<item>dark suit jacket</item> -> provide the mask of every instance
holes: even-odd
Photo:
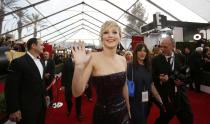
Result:
[[[68,58],[64,64],[62,72],[61,81],[63,87],[64,85],[65,89],[65,97],[66,101],[71,101],[72,93],[71,84],[72,86],[72,80],[74,72],[74,66],[71,58]]]
[[[50,75],[49,79],[46,79],[45,81],[47,86],[50,85],[50,84],[52,81],[54,77],[55,73],[55,63],[52,59],[48,59],[50,60],[47,60],[47,65],[45,65],[45,60],[43,60],[44,65],[45,69],[45,73],[49,73]]]
[[[202,77],[203,71],[204,62],[202,58],[202,55],[194,51],[191,55],[190,58],[190,66],[192,77],[192,78],[197,80],[202,81]]]
[[[165,56],[163,55],[159,55],[155,57],[154,57],[152,61],[152,70],[153,80],[156,87],[159,93],[163,100],[163,102],[168,102],[168,97],[175,94],[175,84],[173,79],[169,78],[168,82],[165,82],[161,84],[159,79],[159,75],[162,74],[166,74],[170,77],[173,74],[172,69],[170,65],[166,60]],[[175,60],[174,71],[178,69],[182,66],[183,66],[185,61],[183,56],[179,54],[175,54]]]
[[[45,110],[46,106],[45,99],[45,92],[43,80],[41,77],[38,69],[32,58],[27,54],[25,54],[25,55],[12,61],[10,66],[9,69],[9,73],[6,81],[5,90],[5,94],[7,107],[8,113],[12,113],[18,111],[16,110],[21,110],[22,114],[25,115],[29,116],[33,116],[41,111]]]
[[[62,72],[61,80],[62,84],[62,86],[64,86],[66,91],[69,92],[71,92],[71,88],[73,75],[74,71],[74,66],[71,58],[68,58],[64,64]]]

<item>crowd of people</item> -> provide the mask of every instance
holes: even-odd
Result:
[[[121,29],[117,23],[113,21],[107,21],[101,26],[100,39],[102,43],[102,51],[98,52],[87,52],[85,48],[84,42],[80,41],[71,48],[72,53],[70,57],[66,59],[63,66],[61,80],[67,106],[66,115],[70,117],[72,106],[72,97],[75,97],[76,103],[76,113],[78,121],[82,121],[84,117],[82,113],[82,100],[81,96],[85,93],[89,101],[92,102],[92,95],[91,90],[93,85],[95,87],[97,98],[94,109],[92,124],[146,124],[148,115],[150,114],[150,108],[153,102],[157,105],[160,111],[160,116],[156,119],[155,124],[168,124],[175,115],[182,124],[193,124],[193,114],[186,92],[186,85],[194,82],[197,90],[200,91],[199,87],[203,70],[209,69],[210,57],[210,49],[206,48],[198,47],[192,53],[186,48],[183,53],[177,52],[175,42],[170,36],[162,39],[159,45],[154,48],[153,54],[150,53],[147,47],[144,43],[139,43],[133,51],[126,51],[123,56],[116,53],[117,47],[120,42],[122,37],[121,33]],[[5,94],[9,119],[20,124],[44,124],[47,105],[52,105],[52,102],[46,105],[46,101],[53,101],[52,88],[46,89],[54,79],[55,71],[55,66],[56,62],[52,59],[47,51],[43,52],[43,40],[36,38],[30,38],[26,44],[28,52],[23,56],[13,60],[9,67],[5,88]],[[127,80],[133,80],[135,88],[133,96],[129,96],[129,89],[127,84]],[[192,77],[188,76],[188,70],[190,67]],[[43,53],[43,59],[39,58],[41,53]]]

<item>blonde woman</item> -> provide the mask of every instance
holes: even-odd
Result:
[[[131,51],[126,51],[124,55],[128,64],[130,62],[133,60],[133,55]]]
[[[121,40],[121,29],[116,22],[112,21],[106,21],[101,28],[100,34],[101,40],[103,47],[103,51],[99,52],[95,52],[90,54],[86,54],[85,49],[84,43],[79,42],[79,46],[73,49],[73,55],[75,59],[75,67],[72,86],[73,95],[76,97],[81,95],[84,91],[87,83],[90,76],[92,76],[92,81],[96,87],[97,99],[94,110],[93,117],[93,124],[129,124],[129,117],[130,113],[129,104],[128,90],[126,82],[126,69],[127,64],[125,58],[121,56],[116,53],[117,47]]]

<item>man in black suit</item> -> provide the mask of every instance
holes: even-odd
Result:
[[[181,124],[193,124],[193,116],[190,105],[189,106],[189,101],[186,95],[185,91],[186,87],[184,82],[185,78],[182,77],[182,78],[175,76],[175,72],[177,75],[177,72],[181,73],[180,69],[184,67],[184,62],[185,62],[184,58],[185,57],[180,54],[175,53],[173,50],[175,48],[175,44],[174,40],[170,37],[167,37],[162,40],[161,44],[162,54],[157,56],[153,58],[152,63],[153,76],[153,80],[158,91],[163,101],[163,105],[159,106],[160,108],[160,115],[158,119],[157,118],[155,124],[168,124],[172,118],[176,115]],[[161,109],[164,108],[166,109]]]
[[[67,113],[68,117],[70,115],[73,104],[72,101],[72,77],[73,79],[74,66],[71,58],[68,58],[64,64],[64,66],[62,72],[61,80],[62,84],[62,89],[64,89],[65,93],[65,99],[67,103]],[[76,103],[76,110],[77,118],[80,122],[81,121],[83,117],[82,118],[81,111],[82,97],[80,96],[76,98],[75,97]]]
[[[43,52],[43,47],[41,39],[33,38],[32,38],[28,40],[27,45],[28,52],[23,56],[12,61],[9,67],[9,71],[5,87],[5,95],[7,107],[7,110],[9,115],[9,119],[12,121],[17,122],[17,124],[44,124],[45,118],[46,103],[45,98],[45,88],[43,80],[44,68],[39,58],[39,54]]]
[[[190,57],[190,65],[192,78],[195,85],[195,89],[197,92],[201,92],[200,89],[201,82],[205,81],[203,80],[204,70],[203,65],[204,67],[203,52],[203,48],[201,47],[197,47],[193,52]]]
[[[48,50],[47,52],[46,50],[43,54],[43,58],[44,58],[43,60],[45,69],[45,73],[44,76],[46,88],[49,87],[49,86],[53,80],[54,79],[55,71],[55,64],[53,60],[51,59],[50,58]],[[48,90],[47,88],[47,96],[51,97],[50,98],[50,102],[52,103],[53,97],[52,91],[52,87],[51,86]]]

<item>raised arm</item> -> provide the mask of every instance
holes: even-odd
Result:
[[[72,90],[73,96],[77,97],[81,95],[84,92],[85,88],[86,85],[92,72],[92,64],[91,60],[92,58],[90,53],[88,54],[86,54],[84,42],[79,42],[78,47],[74,47],[72,50],[73,55],[75,63],[74,73],[73,75],[72,86]]]

